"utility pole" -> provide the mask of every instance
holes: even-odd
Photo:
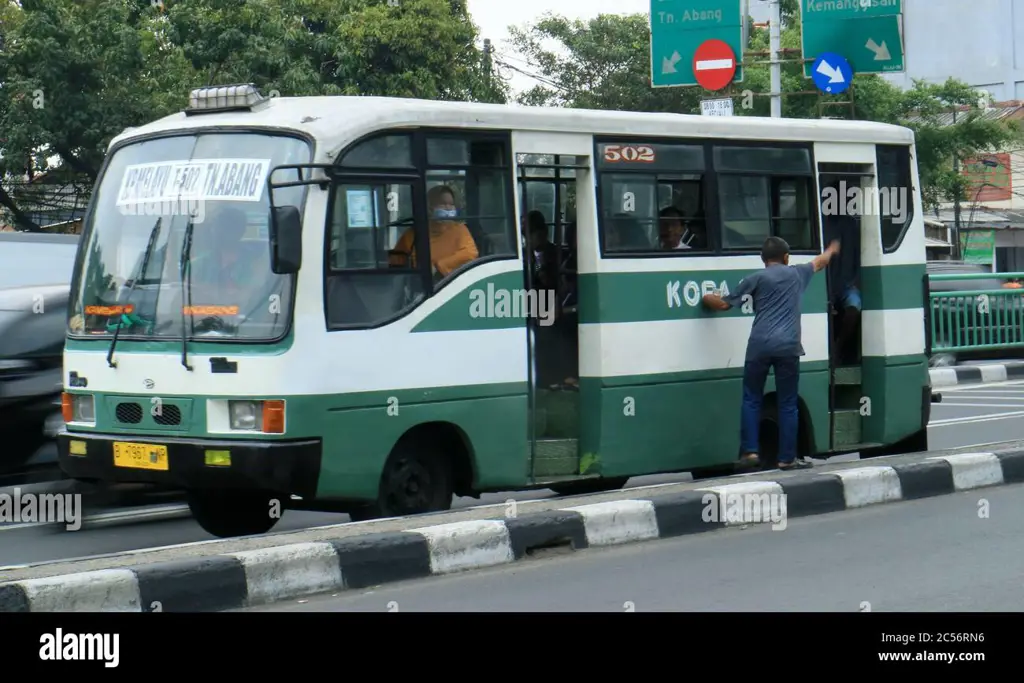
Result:
[[[954,260],[962,260],[961,231],[961,203],[959,189],[958,189],[954,199],[954,223],[953,238],[954,242],[953,246],[954,256]],[[953,170],[959,179],[960,174],[960,163],[958,154],[954,151],[953,164]],[[955,127],[957,121],[957,109],[954,107],[952,122]]]
[[[492,59],[493,47],[490,38],[485,38],[483,42],[483,67],[484,73],[488,87],[490,87],[491,83],[493,63]]]
[[[779,54],[781,47],[781,17],[780,0],[769,0],[771,12],[770,19],[770,66],[771,118],[781,118],[781,64],[779,60]]]

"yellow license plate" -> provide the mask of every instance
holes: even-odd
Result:
[[[169,469],[168,451],[166,446],[147,444],[116,442],[113,444],[114,456],[114,464],[118,467],[153,470],[161,470],[165,471]]]

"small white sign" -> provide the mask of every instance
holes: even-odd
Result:
[[[118,195],[117,205],[166,202],[185,200],[260,201],[270,163],[270,159],[196,159],[189,161],[173,161],[131,165],[126,168]]]
[[[701,114],[704,116],[733,116],[733,102],[732,98],[724,98],[720,99],[704,100],[701,103]]]
[[[348,228],[369,228],[374,226],[372,203],[372,192],[369,190],[347,190]]]

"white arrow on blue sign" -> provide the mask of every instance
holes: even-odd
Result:
[[[838,94],[844,92],[850,87],[853,77],[853,70],[849,62],[843,56],[833,53],[822,53],[814,62],[811,69],[811,76],[816,87],[827,94]]]

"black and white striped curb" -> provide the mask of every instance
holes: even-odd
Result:
[[[1024,362],[1015,361],[1002,363],[979,365],[965,365],[950,367],[929,368],[930,383],[933,389],[967,384],[1004,382],[1024,379]]]
[[[844,511],[872,505],[911,500],[984,487],[1024,482],[1024,450],[934,456],[906,464],[861,467],[780,477],[778,481],[756,480],[718,485],[671,495],[596,503],[502,519],[458,522],[392,533],[371,534],[332,541],[302,543],[181,561],[102,570],[0,584],[0,612],[199,612],[222,611],[323,593],[370,587],[386,583],[498,566],[523,560],[539,549],[561,546],[577,550],[618,545],[713,531],[724,527],[777,521],[765,509],[781,498],[788,518]],[[731,509],[733,500],[742,500],[737,517],[708,514],[709,509]]]

